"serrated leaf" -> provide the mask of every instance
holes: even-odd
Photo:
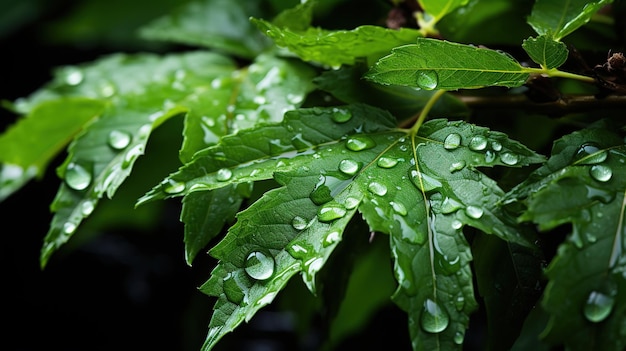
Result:
[[[530,37],[523,42],[522,46],[523,48],[534,62],[540,65],[544,68],[549,69],[557,68],[563,64],[567,59],[569,52],[565,44],[561,42],[552,39],[546,35],[541,35],[535,38]]]
[[[364,25],[351,30],[327,30],[319,28],[309,28],[305,31],[279,27],[262,19],[252,18],[251,21],[257,26],[260,31],[270,37],[277,46],[285,48],[305,61],[318,63],[335,67],[344,64],[352,65],[360,58],[377,58],[389,52],[393,47],[413,42],[421,35],[419,31],[407,28],[396,30],[370,25]]]
[[[595,13],[603,7],[611,3],[613,0],[601,0],[597,1],[581,0],[561,0],[557,1],[551,0],[536,0],[531,13],[527,20],[531,27],[540,35],[545,35],[550,36],[554,41],[559,41],[564,37],[570,34],[580,27],[587,23]]]
[[[396,128],[393,118],[389,114],[365,105],[351,105],[341,107],[302,109],[286,113],[283,123],[263,126],[224,137],[218,145],[199,152],[194,159],[143,197],[140,202],[190,194],[196,191],[217,189],[229,185],[274,178],[284,187],[271,191],[237,216],[237,222],[219,244],[209,252],[221,261],[202,290],[218,298],[205,349],[209,349],[225,334],[253,315],[263,305],[270,302],[291,276],[299,272],[311,291],[315,292],[315,274],[322,266],[341,237],[344,228],[357,209],[361,212],[372,230],[390,234],[392,251],[396,262],[396,278],[400,285],[393,299],[410,314],[411,325],[419,326],[424,305],[428,311],[445,311],[451,327],[443,326],[444,332],[432,334],[415,326],[413,337],[416,350],[444,344],[454,347],[467,326],[469,313],[475,308],[469,264],[471,253],[461,231],[463,225],[470,225],[514,243],[527,244],[515,226],[495,205],[504,193],[495,182],[475,169],[484,166],[523,166],[543,159],[503,134],[465,123],[436,120],[425,123],[415,137],[409,130]],[[261,252],[263,260],[272,257],[272,274],[245,271],[246,258]]]
[[[249,23],[250,16],[262,16],[263,14],[260,3],[256,1],[238,0],[204,0],[190,2],[170,14],[155,20],[141,29],[140,34],[143,38],[166,41],[209,48],[247,58],[252,58],[267,48],[271,43]]]
[[[428,90],[439,89],[446,90],[469,89],[481,88],[487,86],[495,86],[516,87],[524,84],[529,76],[517,61],[506,54],[493,50],[428,38],[419,38],[416,44],[405,45],[393,49],[391,54],[379,60],[365,76],[368,79],[381,84],[403,85]]]
[[[434,22],[436,22],[444,16],[458,8],[467,4],[469,0],[448,0],[444,1],[438,0],[419,0],[419,4],[422,9],[427,13],[434,18]]]
[[[69,142],[82,128],[84,124],[97,117],[104,110],[105,104],[101,101],[84,98],[68,98],[44,102],[39,105],[0,136],[0,162],[2,169],[0,173],[0,201],[7,197],[35,176],[41,176],[51,161]],[[69,116],[60,120],[59,115]]]
[[[512,190],[509,198],[525,199],[529,208],[520,219],[534,221],[545,231],[570,222],[573,230],[565,242],[559,246],[557,254],[546,271],[549,280],[541,305],[550,313],[550,320],[542,335],[549,343],[562,343],[572,350],[600,349],[605,350],[622,350],[626,344],[625,326],[626,314],[626,297],[624,288],[626,284],[626,256],[624,252],[626,240],[626,232],[624,224],[626,180],[626,149],[621,138],[608,125],[600,124],[563,137],[555,142],[551,157],[545,165],[534,172],[529,179]]]

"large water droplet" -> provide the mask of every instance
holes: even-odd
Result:
[[[502,150],[502,144],[500,142],[496,141],[492,141],[491,144],[492,149],[497,152]]]
[[[602,182],[606,182],[610,180],[612,177],[612,171],[610,167],[605,165],[595,165],[591,167],[590,172],[591,177],[598,181]]]
[[[346,215],[347,211],[343,205],[337,204],[330,204],[319,209],[318,214],[318,220],[322,222],[329,222],[341,218]]]
[[[452,173],[462,170],[466,165],[466,162],[462,160],[459,161],[455,162],[454,161],[451,165],[449,171]]]
[[[176,181],[169,179],[166,184],[164,191],[165,192],[169,194],[176,194],[182,192],[185,188],[185,183]]]
[[[360,200],[357,198],[351,197],[347,197],[344,203],[345,208],[349,210],[356,208],[360,203]]]
[[[597,164],[603,162],[607,159],[608,154],[606,150],[601,150],[599,146],[593,143],[584,144],[579,148],[573,158],[580,164]]]
[[[331,118],[334,122],[339,123],[344,123],[348,121],[352,118],[352,114],[349,110],[341,108],[333,108]]]
[[[68,69],[65,75],[65,83],[72,86],[75,86],[79,84],[83,81],[84,77],[84,75],[80,69],[76,68],[72,68]]]
[[[487,150],[485,153],[485,162],[490,163],[494,162],[496,156],[495,152],[491,151],[492,150]]]
[[[307,220],[299,216],[295,216],[292,221],[292,224],[293,228],[300,231],[306,228],[308,224]]]
[[[452,150],[458,148],[461,144],[461,137],[459,134],[455,133],[451,133],[445,138],[444,143],[444,148],[448,150]]]
[[[422,327],[426,332],[433,333],[438,333],[444,331],[447,327],[449,323],[449,317],[446,311],[441,308],[436,302],[430,299],[427,299],[424,304],[421,316],[420,321]]]
[[[118,130],[114,130],[109,133],[108,138],[108,143],[113,149],[120,150],[125,148],[129,145],[131,141],[131,137],[130,133]]]
[[[323,246],[326,247],[327,247],[338,242],[340,239],[340,233],[337,231],[332,231],[327,234],[326,235],[323,241]]]
[[[84,190],[90,185],[92,180],[92,176],[90,172],[84,167],[76,163],[69,163],[66,169],[65,174],[65,181],[67,185],[71,188],[75,190]]]
[[[476,219],[477,219],[481,218],[484,213],[484,211],[482,208],[469,205],[465,210],[466,214],[470,217]]]
[[[484,150],[487,146],[487,138],[481,135],[477,135],[471,138],[469,145],[468,145],[471,150],[478,151]]]
[[[223,169],[219,169],[216,174],[216,179],[219,181],[227,181],[231,179],[232,177],[232,172],[230,169],[226,168],[221,168]]]
[[[95,207],[95,201],[93,200],[85,200],[80,204],[81,214],[84,216],[88,216],[94,211]]]
[[[372,193],[376,195],[383,196],[387,193],[387,187],[383,184],[376,182],[371,182],[368,186],[368,190]]]
[[[408,212],[405,206],[401,203],[393,201],[389,202],[390,205],[394,211],[395,212],[402,216],[406,216],[408,213]]]
[[[371,138],[367,136],[361,136],[354,136],[349,138],[346,142],[346,146],[349,150],[354,151],[360,151],[372,148],[376,146],[376,142]]]
[[[273,275],[275,267],[275,262],[273,258],[269,255],[259,251],[253,251],[247,256],[245,263],[245,272],[252,278],[258,280],[264,280],[269,278]]]
[[[457,331],[454,336],[453,339],[454,343],[458,345],[459,345],[463,344],[465,333],[461,331]]]
[[[505,152],[500,155],[500,159],[502,162],[503,163],[507,165],[512,165],[510,166],[517,164],[519,161],[519,157],[515,154],[507,152]]]
[[[459,209],[463,208],[463,204],[458,201],[454,199],[449,197],[445,197],[441,203],[441,213],[446,214],[448,214],[456,211]]]
[[[359,166],[358,162],[349,159],[345,159],[340,162],[339,167],[338,167],[340,171],[348,175],[353,175],[357,173],[360,167]]]
[[[379,158],[377,162],[377,165],[382,168],[392,168],[398,164],[398,159],[383,156]]]
[[[65,222],[63,226],[63,233],[67,234],[71,234],[74,233],[77,228],[77,226],[75,223],[71,222]]]
[[[418,71],[417,76],[417,85],[421,88],[425,90],[432,90],[438,87],[438,76],[436,72],[431,70],[424,70],[422,71]]]
[[[592,291],[589,295],[585,304],[583,311],[586,318],[590,321],[595,323],[600,322],[606,319],[612,311],[615,301],[613,297],[596,291]]]

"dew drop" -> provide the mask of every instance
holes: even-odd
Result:
[[[591,177],[598,181],[602,182],[606,182],[610,180],[612,176],[612,171],[610,167],[603,165],[595,165],[591,167],[590,172]]]
[[[452,173],[462,170],[466,166],[466,162],[462,160],[461,161],[453,162],[450,167],[449,171]]]
[[[398,159],[394,158],[387,157],[383,156],[384,157],[380,157],[377,162],[377,165],[382,168],[392,168],[398,164]]]
[[[484,212],[480,207],[472,206],[471,205],[466,207],[465,212],[468,216],[472,218],[477,219],[481,218]]]
[[[349,210],[356,208],[359,205],[360,201],[358,198],[351,197],[347,197],[344,203],[345,208]]]
[[[586,318],[590,321],[596,323],[600,322],[606,319],[612,311],[615,301],[613,297],[604,294],[596,291],[592,291],[589,295],[585,304],[583,311]]]
[[[507,152],[505,152],[500,155],[500,159],[502,162],[503,163],[507,165],[516,165],[519,161],[519,157],[515,154]]]
[[[477,135],[477,136],[472,137],[468,145],[471,150],[478,151],[484,150],[487,146],[487,138],[481,135]]]
[[[353,175],[357,173],[359,169],[359,165],[358,162],[349,159],[345,159],[340,162],[339,167],[338,167],[340,171],[348,175]]]
[[[219,181],[227,181],[231,179],[232,177],[232,172],[230,169],[226,168],[222,168],[217,171],[216,178]]]
[[[78,164],[74,163],[69,163],[66,169],[65,174],[65,181],[67,185],[71,188],[75,190],[83,190],[87,188],[91,184],[92,178],[92,174],[82,166]]]
[[[460,221],[455,219],[455,220],[452,221],[451,226],[452,228],[456,230],[460,229],[463,225],[464,224]]]
[[[306,228],[308,223],[307,220],[299,216],[295,216],[292,221],[292,224],[293,228],[300,231]]]
[[[495,160],[496,156],[495,152],[491,151],[492,150],[487,150],[485,153],[485,160],[487,163],[491,163]]]
[[[406,216],[408,213],[408,212],[405,206],[401,203],[400,203],[392,201],[388,203],[390,204],[390,205],[394,211],[402,216]]]
[[[455,133],[450,133],[444,140],[444,148],[448,150],[452,150],[458,148],[461,144],[461,137],[459,134]]]
[[[502,150],[502,144],[500,142],[496,141],[492,141],[491,144],[492,149],[497,152]]]
[[[323,241],[323,246],[326,247],[327,247],[338,242],[340,239],[340,233],[337,231],[334,231],[327,233]]]
[[[380,183],[376,182],[371,182],[368,186],[368,190],[372,193],[376,195],[383,196],[387,193],[387,187],[384,185]]]
[[[262,252],[258,251],[253,251],[247,256],[245,263],[245,272],[252,278],[258,280],[264,280],[269,278],[273,275],[274,271],[275,265],[274,259],[270,256]]]
[[[454,343],[458,345],[459,345],[463,344],[465,333],[461,331],[457,331],[454,336],[453,339]]]
[[[347,211],[343,205],[337,204],[332,204],[323,207],[319,209],[318,214],[318,220],[322,222],[329,222],[343,217],[346,215]]]
[[[74,233],[77,227],[75,223],[71,222],[65,222],[63,226],[63,233],[67,234],[71,234]]]
[[[164,187],[164,192],[168,193],[169,194],[176,194],[182,192],[185,188],[185,183],[182,182],[178,182],[171,179],[169,179],[166,184],[167,184],[165,188]]]
[[[580,164],[597,164],[603,162],[607,159],[608,154],[606,150],[601,150],[599,146],[593,143],[584,144],[579,148],[573,158]]]
[[[113,149],[120,150],[125,148],[129,145],[131,141],[131,137],[130,133],[125,132],[117,130],[114,130],[109,133],[108,138],[108,143]]]
[[[424,304],[421,316],[420,321],[422,327],[426,332],[433,333],[438,333],[444,331],[447,327],[449,323],[449,317],[446,311],[441,308],[436,302],[430,299],[427,299]]]
[[[438,76],[436,72],[431,70],[425,70],[417,72],[417,85],[421,88],[425,90],[432,90],[436,88],[438,84]]]
[[[83,80],[84,79],[84,75],[81,70],[80,70],[76,68],[71,68],[66,72],[65,79],[66,84],[73,86],[79,85]]]
[[[446,214],[448,214],[454,212],[459,209],[463,208],[463,204],[458,201],[454,199],[449,197],[445,197],[441,203],[441,213]]]
[[[81,208],[81,214],[84,216],[89,216],[94,211],[95,207],[95,202],[91,200],[85,200],[85,201],[81,203],[80,210]]]
[[[301,103],[304,99],[304,96],[299,94],[296,94],[288,93],[286,97],[287,101],[291,104],[297,104]]]
[[[463,295],[459,295],[455,298],[454,303],[455,307],[457,310],[458,311],[462,311],[465,305],[465,299]]]
[[[333,108],[331,118],[334,122],[339,123],[344,123],[348,121],[352,118],[352,114],[350,110],[339,108]]]
[[[346,146],[349,150],[354,151],[360,151],[372,148],[376,146],[376,142],[372,139],[370,137],[364,136],[356,136],[349,138],[346,142]]]

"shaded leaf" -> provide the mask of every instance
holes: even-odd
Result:
[[[429,16],[433,17],[433,22],[437,22],[446,15],[459,7],[467,4],[469,0],[448,0],[444,1],[438,0],[419,0],[419,5]]]
[[[300,30],[305,31],[310,25],[313,18],[313,8],[316,1],[312,0],[310,1],[302,2],[296,5],[295,7],[287,9],[278,14],[272,21],[274,25],[280,28],[284,28],[297,31]]]
[[[528,54],[532,60],[544,68],[549,69],[557,68],[563,64],[567,59],[569,51],[564,43],[554,40],[545,35],[541,35],[535,38],[530,37],[523,42],[522,47]]]
[[[275,42],[277,46],[285,48],[305,61],[318,63],[335,67],[344,64],[353,65],[358,58],[377,58],[388,53],[393,47],[414,42],[420,35],[417,30],[405,28],[397,30],[389,29],[377,26],[367,25],[361,26],[351,30],[327,30],[319,28],[309,28],[305,31],[279,27],[265,20],[253,18],[252,22],[258,27],[260,31],[268,36]]]
[[[420,38],[416,44],[405,45],[393,49],[391,54],[379,60],[368,73],[365,77],[377,83],[384,84],[404,85],[429,90],[438,89],[449,90],[481,88],[487,86],[500,86],[513,87],[520,86],[525,83],[529,75],[518,62],[511,57],[498,51],[434,39]]]
[[[556,141],[550,158],[547,163],[532,174],[527,181],[514,188],[509,194],[509,198],[525,199],[528,209],[520,219],[536,222],[542,230],[548,230],[566,223],[571,223],[572,232],[559,247],[557,254],[546,270],[549,281],[544,294],[542,305],[550,315],[550,320],[542,336],[550,343],[562,343],[572,350],[604,349],[609,350],[622,350],[626,344],[625,326],[626,316],[626,298],[624,287],[626,283],[626,257],[624,253],[626,234],[624,223],[626,180],[626,148],[621,137],[611,130],[616,130],[602,123],[590,128],[573,133]]]
[[[556,41],[560,41],[564,37],[570,34],[580,27],[587,23],[595,13],[603,7],[613,2],[611,0],[600,0],[596,1],[582,0],[562,0],[558,1],[548,0],[536,0],[531,13],[527,20],[531,27],[540,35],[545,35],[549,36]]]
[[[504,193],[495,182],[477,171],[476,167],[500,165],[519,166],[542,161],[541,157],[502,134],[461,122],[434,120],[424,124],[416,136],[410,130],[396,129],[392,116],[364,104],[339,107],[302,109],[286,113],[284,123],[266,125],[224,137],[218,145],[199,152],[191,162],[169,177],[142,198],[138,203],[274,177],[283,187],[270,191],[237,216],[237,222],[218,245],[209,252],[221,261],[203,288],[206,293],[218,297],[205,348],[210,349],[221,337],[273,299],[290,277],[300,271],[310,291],[315,292],[315,274],[325,263],[355,211],[360,211],[372,230],[391,234],[391,248],[395,262],[395,276],[400,285],[394,295],[394,301],[408,312],[415,349],[428,349],[433,345],[459,345],[468,323],[468,315],[475,307],[469,263],[472,255],[461,231],[463,225],[470,225],[511,242],[527,244],[515,226],[495,204]],[[247,258],[271,263],[271,273],[246,270]],[[435,316],[429,320],[424,311],[442,313],[448,317],[445,325]],[[435,329],[417,328],[423,319],[436,324]]]

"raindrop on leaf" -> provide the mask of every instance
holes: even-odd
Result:
[[[222,168],[217,171],[216,178],[219,181],[227,181],[231,179],[232,177],[232,172],[230,169],[226,168]]]
[[[359,169],[359,165],[358,162],[349,159],[345,159],[340,162],[339,167],[338,167],[340,171],[348,175],[353,175],[357,173]]]
[[[130,133],[125,132],[117,130],[114,130],[109,133],[108,138],[108,143],[113,149],[120,150],[125,148],[129,145],[131,141],[131,137]]]
[[[501,154],[500,159],[504,164],[513,166],[519,162],[519,157],[515,154],[507,152]]]
[[[345,207],[339,204],[332,204],[323,207],[319,209],[318,214],[318,220],[322,222],[329,222],[341,218],[346,215],[347,211]]]
[[[441,308],[436,302],[430,299],[427,299],[424,304],[421,316],[420,321],[422,327],[426,332],[433,333],[438,333],[444,331],[447,327],[449,323],[449,317],[446,311]]]
[[[273,258],[271,256],[259,251],[253,251],[247,256],[245,263],[245,272],[252,278],[258,280],[265,280],[269,278],[273,275],[275,267],[275,263]]]
[[[376,146],[376,142],[369,137],[365,136],[355,136],[350,138],[346,142],[346,146],[349,150],[354,151],[360,151],[372,148]]]
[[[436,72],[431,70],[424,70],[417,73],[417,85],[421,88],[425,90],[432,90],[438,87],[438,76]]]
[[[610,180],[612,176],[612,171],[610,167],[603,165],[595,165],[591,167],[590,172],[591,177],[598,181],[602,182],[606,182]]]
[[[368,186],[368,190],[372,193],[376,195],[383,196],[387,193],[387,187],[383,184],[376,182],[371,182]]]
[[[600,322],[606,319],[612,311],[615,301],[613,297],[604,294],[596,291],[592,291],[589,295],[586,301],[583,311],[586,318],[590,321],[596,323]]]
[[[471,150],[478,151],[484,150],[487,146],[487,138],[481,135],[477,135],[477,136],[472,137],[468,145]]]
[[[65,174],[65,181],[67,185],[71,188],[75,190],[84,190],[90,185],[92,180],[92,176],[90,172],[82,166],[76,163],[69,163],[66,169]]]
[[[459,134],[455,133],[451,133],[445,138],[444,143],[444,148],[448,150],[452,150],[458,148],[461,144],[461,137]]]
[[[337,123],[344,123],[348,121],[352,118],[352,114],[350,110],[339,108],[333,108],[332,111],[331,119]]]

